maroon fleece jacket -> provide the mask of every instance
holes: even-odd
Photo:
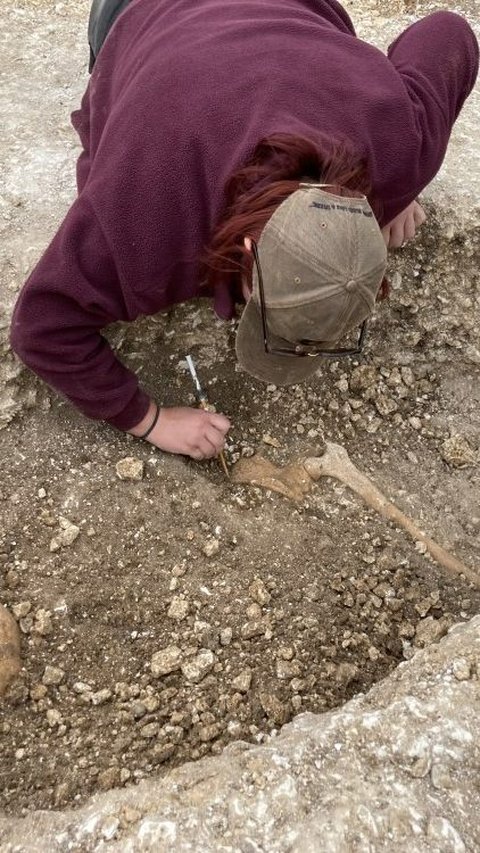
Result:
[[[51,243],[21,291],[12,320],[11,346],[27,365],[89,417],[106,420],[123,430],[133,427],[145,416],[149,403],[136,378],[114,355],[100,331],[111,322],[152,314],[199,295],[213,296],[216,314],[227,319],[234,315],[234,296],[224,288],[212,294],[199,286],[199,259],[223,210],[225,180],[245,162],[261,138],[278,131],[313,136],[318,131],[350,140],[369,163],[374,195],[384,203],[383,225],[405,208],[433,178],[442,163],[452,126],[476,79],[479,49],[472,30],[460,15],[440,11],[410,26],[391,46],[387,55],[356,37],[349,16],[335,0],[144,0],[133,0],[116,22],[100,52],[80,109],[71,116],[84,148],[78,162],[78,196]]]

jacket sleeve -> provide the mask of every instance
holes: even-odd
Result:
[[[13,314],[10,337],[12,348],[29,367],[50,385],[67,398],[88,417],[105,420],[121,429],[129,429],[141,421],[148,408],[148,396],[139,389],[137,378],[114,355],[100,330],[113,321],[135,319],[137,313],[126,285],[120,281],[113,257],[97,219],[89,203],[80,196],[72,206],[55,237],[22,289]]]
[[[440,11],[427,16],[406,29],[388,48],[388,57],[400,75],[407,91],[413,112],[418,141],[417,155],[412,162],[408,183],[409,191],[404,198],[398,198],[387,201],[384,219],[385,225],[397,213],[406,207],[419,194],[438,172],[443,161],[452,128],[466,99],[473,88],[478,71],[478,42],[468,22],[458,14],[446,11]]]

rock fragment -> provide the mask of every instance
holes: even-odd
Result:
[[[182,654],[181,649],[176,646],[170,646],[152,655],[151,663],[151,672],[154,677],[157,678],[170,673],[180,668],[182,659]]]
[[[175,596],[172,600],[168,609],[167,614],[169,617],[177,621],[181,621],[185,619],[189,613],[190,607],[189,602],[177,596]]]
[[[231,684],[232,688],[240,693],[247,693],[249,690],[251,685],[253,673],[250,668],[246,668],[235,678],[233,679]]]
[[[429,616],[419,622],[416,628],[415,635],[415,644],[421,648],[436,642],[446,634],[450,625],[450,621],[445,617],[438,619]]]
[[[45,668],[44,673],[42,677],[42,683],[47,686],[54,686],[58,685],[63,681],[65,674],[64,670],[58,667],[47,665]]]
[[[445,440],[440,449],[441,455],[445,462],[453,467],[462,468],[475,465],[477,459],[477,455],[465,437],[456,434]]]
[[[213,557],[218,553],[220,549],[220,544],[217,538],[212,538],[207,540],[202,549],[205,556],[209,557]]]
[[[211,670],[215,663],[215,656],[211,650],[207,649],[202,649],[194,659],[183,664],[181,668],[184,676],[187,680],[198,684]]]
[[[125,457],[117,462],[115,468],[117,476],[122,480],[142,481],[144,474],[144,463],[142,460],[135,457]]]
[[[259,695],[260,703],[268,718],[273,721],[277,725],[282,725],[287,721],[289,712],[288,707],[279,700],[278,697],[271,693],[263,692]]]
[[[54,552],[63,547],[69,547],[78,537],[80,533],[80,528],[66,518],[60,516],[59,521],[59,526],[60,528],[56,535],[51,539],[50,546],[50,551]]]
[[[42,608],[37,610],[35,614],[35,621],[33,625],[33,631],[37,633],[42,636],[47,636],[52,633],[53,627],[51,617],[51,612]]]
[[[257,578],[249,585],[248,591],[250,596],[256,603],[262,607],[269,603],[271,600],[271,596],[262,580]]]

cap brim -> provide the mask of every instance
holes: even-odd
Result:
[[[257,379],[270,384],[280,385],[291,385],[301,383],[315,374],[321,365],[321,359],[317,357],[276,356],[265,352],[262,321],[260,311],[252,297],[245,307],[239,323],[236,340],[236,353],[239,364],[244,370]],[[271,335],[268,341],[274,346],[285,347],[285,340]]]

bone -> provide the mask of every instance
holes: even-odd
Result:
[[[311,479],[303,464],[294,464],[281,469],[261,456],[255,454],[253,457],[241,459],[233,468],[231,480],[235,483],[244,483],[253,485],[277,492],[296,502],[302,501],[304,496],[311,488]]]
[[[346,450],[342,446],[326,441],[325,450],[322,456],[309,458],[304,461],[305,470],[314,481],[323,476],[333,477],[346,485],[359,496],[372,508],[385,518],[401,526],[417,542],[421,542],[434,560],[452,574],[461,574],[480,587],[480,576],[434,541],[423,532],[412,519],[405,515],[401,510],[382,494],[366,475],[360,472],[350,459]]]
[[[425,534],[412,519],[407,516],[379,491],[367,476],[361,473],[351,461],[346,450],[342,446],[326,441],[321,448],[322,456],[308,458],[301,463],[292,464],[283,468],[277,467],[259,455],[240,460],[234,467],[232,474],[232,482],[251,484],[280,493],[292,500],[300,503],[311,488],[313,482],[324,476],[335,478],[345,484],[383,517],[405,529],[415,542],[421,542],[432,558],[452,575],[463,575],[476,585],[480,587],[480,576]]]
[[[17,624],[11,615],[4,607],[0,605],[0,697],[5,693],[10,683],[18,673],[21,667],[20,656],[20,639]]]

